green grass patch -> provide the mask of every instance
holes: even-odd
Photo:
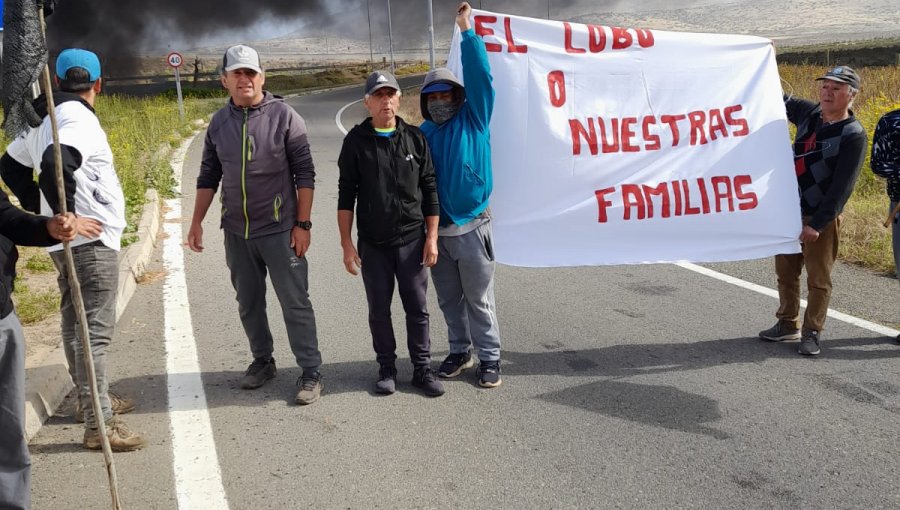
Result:
[[[45,252],[32,255],[28,257],[25,263],[25,268],[29,271],[39,273],[47,273],[55,271],[55,266],[50,256]]]
[[[27,325],[39,322],[59,311],[60,299],[58,290],[31,291],[27,286],[22,279],[17,279],[14,299],[17,315],[22,324]]]

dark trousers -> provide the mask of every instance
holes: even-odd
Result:
[[[393,363],[396,359],[396,343],[391,316],[391,304],[396,281],[406,318],[407,344],[412,364],[417,367],[431,364],[429,317],[426,302],[426,295],[428,280],[428,271],[422,264],[424,241],[423,237],[402,246],[396,247],[379,247],[360,240],[358,244],[360,257],[362,261],[361,270],[369,308],[369,323],[376,359],[380,364]]]
[[[268,272],[280,304],[290,346],[298,366],[310,370],[317,370],[321,364],[314,311],[308,293],[308,264],[305,257],[298,258],[290,244],[291,240],[289,231],[246,240],[239,236],[225,231],[225,254],[238,304],[241,321],[249,341],[252,354],[256,358],[273,356],[274,342],[269,325],[266,304],[266,276]]]

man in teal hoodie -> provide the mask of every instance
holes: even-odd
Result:
[[[436,173],[440,208],[440,221],[438,233],[438,262],[431,271],[440,307],[447,322],[450,354],[440,366],[439,375],[446,378],[454,377],[474,365],[471,348],[475,348],[480,362],[478,373],[480,387],[492,388],[501,385],[500,352],[500,338],[493,291],[494,259],[488,202],[492,189],[492,174],[489,125],[495,98],[485,44],[474,32],[470,23],[471,7],[464,1],[458,8],[456,22],[461,31],[461,59],[466,87],[446,68],[434,69],[426,75],[421,94],[421,111],[425,120],[421,127],[431,149]]]

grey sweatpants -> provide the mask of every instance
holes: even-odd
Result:
[[[494,295],[493,277],[495,264],[493,251],[491,223],[487,222],[474,230],[459,236],[440,236],[438,240],[439,255],[437,264],[430,269],[438,301],[448,327],[449,349],[451,353],[465,353],[474,345],[479,361],[495,361],[500,359],[500,340]]]
[[[25,376],[24,365],[25,347],[22,329],[16,314],[13,312],[0,319],[0,439],[0,505],[1,509],[27,509],[30,505],[30,477],[31,461],[25,437]]]
[[[308,291],[308,263],[305,257],[297,257],[291,245],[291,230],[284,232],[247,240],[240,236],[226,231],[224,242],[227,263],[239,308],[239,314],[254,358],[269,357],[274,353],[273,338],[269,326],[266,308],[266,276],[268,271],[281,307],[290,346],[299,367],[316,370],[321,364],[321,356],[318,346],[315,317]]]

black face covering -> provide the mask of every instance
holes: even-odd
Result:
[[[450,100],[436,100],[427,102],[427,109],[432,118],[435,123],[441,124],[453,117],[459,109],[459,106],[457,102]]]

